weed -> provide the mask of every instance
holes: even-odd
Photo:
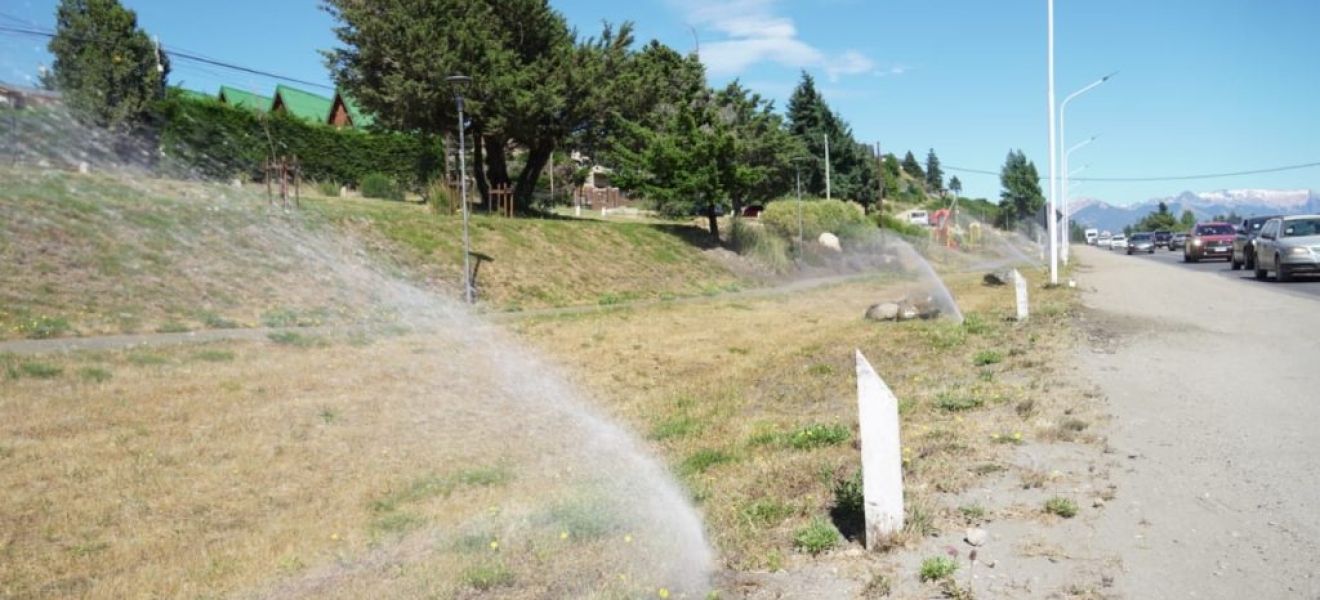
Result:
[[[1057,515],[1064,518],[1071,518],[1077,515],[1079,509],[1076,502],[1067,498],[1056,496],[1045,501],[1044,508],[1046,513]]]
[[[32,377],[40,379],[52,379],[63,375],[63,368],[43,362],[22,362],[19,366],[19,373],[24,376]]]
[[[958,568],[958,563],[954,558],[946,556],[937,556],[924,559],[919,569],[919,574],[920,580],[924,582],[941,581],[951,578]]]
[[[158,326],[156,330],[157,333],[184,333],[190,331],[189,326],[181,322],[175,321],[168,321]]]
[[[558,504],[551,508],[546,521],[556,529],[567,533],[576,539],[591,540],[604,538],[618,531],[619,525],[612,512],[605,503],[587,499],[575,502]]]
[[[993,463],[984,463],[973,466],[969,470],[974,474],[982,476],[1004,471],[1006,468],[1001,465]]]
[[[833,374],[834,370],[833,366],[821,363],[811,365],[807,369],[807,373],[811,375],[820,376],[824,376]]]
[[[741,508],[740,513],[745,521],[756,526],[776,526],[794,513],[795,509],[789,504],[770,498],[763,497],[755,500]]]
[[[682,474],[689,475],[699,473],[703,473],[715,465],[733,462],[735,460],[733,456],[723,451],[711,449],[704,449],[696,452],[691,455],[682,462],[679,469]]]
[[[306,348],[327,346],[328,344],[322,337],[305,335],[292,331],[282,331],[268,334],[268,339],[277,344]]]
[[[964,505],[958,509],[966,521],[971,524],[977,524],[985,521],[986,513],[985,508],[978,505]]]
[[[836,511],[844,515],[864,517],[864,490],[861,470],[858,470],[853,477],[839,480],[835,482],[833,489]]]
[[[370,527],[376,532],[384,534],[399,534],[419,528],[426,523],[426,519],[418,515],[405,512],[393,512],[373,520]]]
[[[462,574],[462,579],[466,584],[479,591],[489,591],[496,588],[513,586],[515,579],[515,575],[508,567],[497,562],[468,567]]]
[[[1075,433],[1079,433],[1085,430],[1089,427],[1089,423],[1083,420],[1074,418],[1070,418],[1059,424],[1059,429]]]
[[[798,529],[794,535],[795,548],[815,556],[833,548],[841,541],[842,537],[834,526],[826,520],[817,518],[808,526]]]
[[[204,312],[197,315],[206,327],[214,329],[229,329],[238,328],[239,324],[235,321],[217,314],[209,312]]]
[[[974,354],[973,361],[974,366],[983,366],[995,364],[1002,362],[1003,356],[1000,352],[989,350],[979,351],[975,356]]]
[[[1038,412],[1035,400],[1033,399],[1026,399],[1019,403],[1013,408],[1018,417],[1024,420],[1028,420],[1035,416]]]
[[[983,400],[975,396],[967,394],[958,394],[951,392],[940,392],[935,401],[935,407],[948,412],[956,412],[969,410],[983,406]]]
[[[325,424],[329,424],[335,421],[339,414],[333,409],[329,407],[323,407],[317,414],[322,419]]]
[[[21,320],[18,325],[18,331],[25,337],[31,339],[47,339],[57,337],[71,330],[71,325],[66,317],[52,317],[43,315],[33,318]]]
[[[462,471],[456,475],[456,479],[461,484],[476,487],[492,487],[505,484],[513,480],[515,475],[506,465],[495,465],[493,466],[476,467]]]
[[[801,428],[787,435],[785,442],[788,446],[798,450],[808,450],[845,443],[851,438],[851,431],[846,427],[839,424],[829,425],[813,424]]]
[[[231,351],[210,349],[199,352],[196,356],[197,359],[207,362],[227,362],[232,361],[235,357],[235,353]]]
[[[892,591],[893,583],[887,575],[878,573],[872,575],[863,588],[862,593],[862,597],[867,598],[888,597]]]
[[[980,335],[993,332],[995,328],[990,320],[986,319],[981,313],[972,311],[964,314],[963,329],[969,334],[976,335]]]
[[[995,433],[991,435],[991,441],[995,443],[1019,445],[1024,443],[1022,432],[1014,432],[1010,434],[1006,433]]]
[[[904,524],[904,532],[910,536],[921,538],[932,536],[940,532],[934,523],[934,514],[923,505],[913,502],[905,505],[906,518]]]
[[[98,367],[87,367],[80,370],[79,374],[83,379],[97,383],[101,383],[109,380],[112,376],[111,372],[106,369]]]
[[[669,439],[679,439],[689,437],[700,433],[703,428],[702,424],[696,419],[690,416],[681,416],[658,423],[653,427],[650,435],[651,439],[659,441]]]
[[[147,353],[130,353],[127,358],[129,363],[139,366],[157,366],[167,364],[168,362],[167,358],[159,355]]]

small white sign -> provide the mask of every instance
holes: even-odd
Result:
[[[897,398],[858,349],[856,355],[859,420],[862,460],[866,546],[874,551],[883,541],[902,531],[904,520],[902,458]]]
[[[1016,293],[1016,308],[1018,321],[1026,321],[1029,316],[1028,288],[1026,279],[1015,268],[1012,273],[1015,285]]]

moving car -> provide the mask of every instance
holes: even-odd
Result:
[[[1084,231],[1085,243],[1088,245],[1096,245],[1099,235],[1099,229],[1089,228]]]
[[[1183,262],[1196,262],[1200,260],[1212,258],[1230,260],[1232,255],[1233,240],[1236,234],[1236,230],[1231,224],[1224,222],[1199,223],[1190,231],[1183,250]]]
[[[1176,232],[1172,234],[1168,247],[1169,251],[1179,250],[1184,248],[1187,236],[1187,232]]]
[[[1128,246],[1128,242],[1125,234],[1119,233],[1120,234],[1115,234],[1111,237],[1109,246],[1110,250],[1121,249],[1125,250]]]
[[[1254,241],[1262,226],[1271,219],[1280,217],[1284,215],[1270,215],[1244,218],[1238,226],[1233,245],[1232,255],[1230,259],[1232,270],[1239,270],[1244,267],[1250,270],[1255,268],[1255,254]]]
[[[1313,273],[1320,272],[1320,214],[1279,216],[1266,222],[1260,230],[1255,242],[1255,259],[1254,274],[1257,280],[1265,280],[1269,271],[1274,271],[1278,282],[1289,282],[1295,273],[1304,272]]]
[[[1154,253],[1155,245],[1155,235],[1148,232],[1141,232],[1139,233],[1134,233],[1126,245],[1126,251],[1129,256],[1137,252]]]
[[[1106,248],[1111,248],[1112,235],[1107,231],[1100,233],[1097,239],[1096,246]]]
[[[1164,230],[1154,231],[1153,238],[1154,247],[1158,248],[1161,247],[1168,247],[1172,237],[1172,232]]]

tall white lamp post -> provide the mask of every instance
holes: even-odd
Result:
[[[1062,259],[1065,264],[1068,263],[1070,242],[1070,222],[1071,208],[1069,182],[1070,175],[1069,168],[1069,158],[1072,152],[1093,142],[1098,138],[1098,133],[1079,143],[1065,151],[1062,162],[1063,179],[1062,184],[1063,214],[1063,226],[1065,230],[1062,240]]]
[[[465,136],[464,99],[463,95],[472,82],[472,78],[464,75],[453,75],[446,78],[454,93],[458,114],[458,120],[460,177],[460,201],[462,212],[462,220],[464,263],[464,294],[465,302],[470,305],[474,303],[474,292],[471,278],[469,224],[466,178],[465,153]]]
[[[1066,108],[1069,102],[1088,91],[1106,82],[1118,73],[1115,71],[1083,87],[1067,96],[1060,105],[1059,116],[1059,147],[1066,147]],[[1068,213],[1068,201],[1066,197],[1067,173],[1067,159],[1065,154],[1062,167],[1064,174],[1064,180],[1062,184],[1064,196],[1064,215]],[[1064,246],[1065,258],[1067,253],[1067,245],[1065,241]],[[1052,31],[1052,16],[1051,18],[1051,33]],[[1052,43],[1052,32],[1051,34],[1051,45]]]
[[[1047,82],[1048,111],[1049,183],[1048,208],[1046,221],[1049,244],[1050,285],[1058,285],[1058,253],[1057,216],[1057,198],[1058,180],[1056,170],[1057,146],[1055,111],[1054,50],[1054,0],[1047,0]]]

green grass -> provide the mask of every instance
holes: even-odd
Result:
[[[1067,498],[1056,496],[1045,501],[1044,508],[1045,512],[1065,518],[1072,518],[1078,514],[1079,508],[1076,502]]]
[[[987,350],[978,352],[973,358],[973,364],[976,366],[983,366],[995,364],[1002,362],[1003,356],[1000,352]]]
[[[99,367],[85,367],[79,371],[79,375],[85,380],[97,383],[101,383],[112,379],[112,373],[107,369]]]
[[[721,450],[711,449],[703,449],[690,454],[679,466],[679,472],[685,475],[689,475],[703,473],[717,465],[734,462],[734,456]]]
[[[834,548],[842,541],[842,537],[834,525],[822,518],[817,518],[808,525],[795,531],[794,536],[795,547],[799,550],[815,556]]]
[[[945,391],[938,393],[934,405],[938,409],[948,412],[957,412],[971,410],[983,406],[984,402],[981,398],[966,392],[954,391]]]
[[[921,564],[919,570],[919,577],[922,582],[941,581],[950,578],[958,569],[958,563],[951,557],[945,556],[927,557]]]
[[[52,379],[63,375],[63,368],[43,362],[33,361],[20,363],[18,371],[23,376],[41,379]]]

